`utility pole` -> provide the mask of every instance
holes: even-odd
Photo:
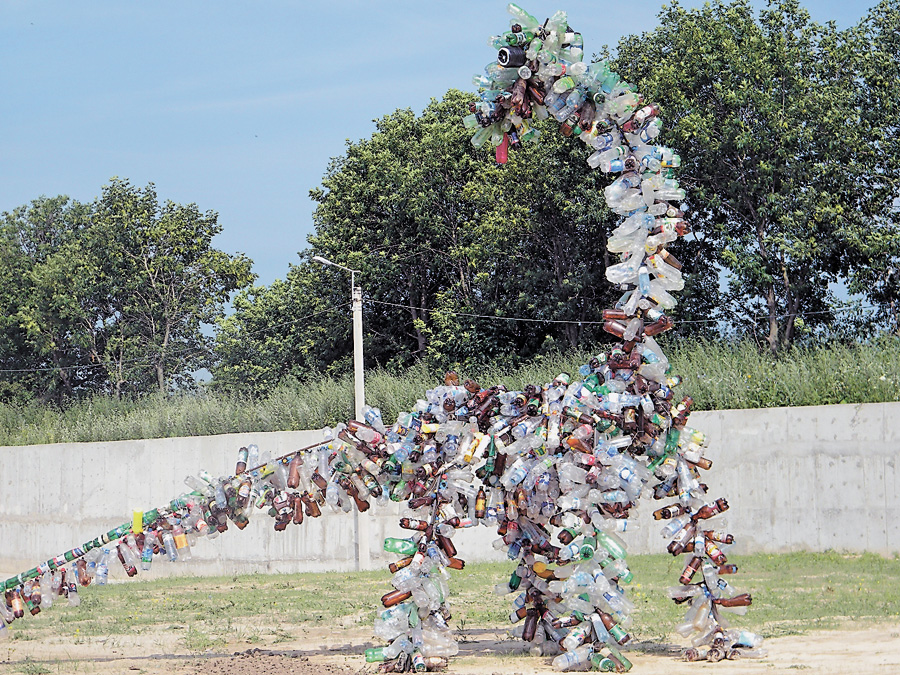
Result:
[[[353,336],[354,348],[354,372],[355,414],[358,421],[365,421],[363,409],[365,403],[364,380],[363,345],[362,301],[362,288],[355,286],[355,275],[351,276],[352,294]],[[358,509],[354,509],[355,516],[356,546],[356,570],[364,570],[370,566],[369,525],[370,518],[359,513]]]
[[[313,256],[313,260],[322,264],[333,266],[351,273],[351,292],[352,326],[354,350],[354,383],[355,417],[358,421],[364,421],[364,414],[363,409],[365,405],[362,308],[362,289],[355,284],[355,275],[360,271],[351,269],[328,260],[321,256]],[[369,541],[369,517],[361,517],[358,510],[354,508],[354,522],[356,553],[356,570],[363,570],[369,567],[371,559]]]

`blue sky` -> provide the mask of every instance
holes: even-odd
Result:
[[[218,211],[223,231],[215,243],[220,249],[250,255],[261,284],[283,277],[313,229],[309,189],[318,186],[331,157],[342,155],[346,141],[367,137],[374,130],[372,120],[401,107],[418,111],[449,88],[472,89],[470,77],[495,57],[485,40],[507,27],[506,2],[495,1],[287,2],[95,2],[0,0],[0,211],[9,210],[40,195],[66,194],[83,202],[93,199],[112,175],[127,178],[137,185],[155,182],[159,197]],[[519,2],[539,19],[565,8],[571,25],[584,34],[587,52],[655,27],[661,2],[634,0],[622,3],[576,0]],[[806,0],[803,4],[818,22],[833,20],[842,28],[855,24],[875,1]],[[703,2],[685,1],[683,7],[699,7]]]

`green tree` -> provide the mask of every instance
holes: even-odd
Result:
[[[370,138],[348,144],[345,156],[333,159],[320,187],[310,192],[318,205],[313,216],[317,231],[309,240],[313,251],[348,267],[360,269],[367,300],[390,304],[367,304],[365,317],[369,329],[366,350],[377,364],[400,365],[425,356],[436,296],[456,284],[464,295],[470,292],[470,262],[465,254],[468,230],[478,214],[479,199],[466,191],[483,175],[484,157],[472,148],[460,120],[472,96],[453,90],[440,101],[433,101],[418,118],[411,110],[399,110],[376,121],[376,131]]]
[[[860,239],[868,254],[867,264],[854,270],[849,283],[850,290],[866,297],[879,308],[878,318],[887,323],[893,332],[900,333],[900,243],[896,234],[896,226],[900,205],[896,177],[900,151],[900,95],[896,86],[900,78],[900,1],[886,0],[873,8],[856,30],[858,55],[861,62],[860,79],[863,84],[858,105],[859,113],[871,131],[871,143],[875,151],[873,179],[864,187],[881,195],[883,208],[870,213],[866,237]]]
[[[92,204],[80,204],[63,197],[41,199],[2,215],[0,222],[0,301],[4,317],[0,326],[0,361],[3,365],[3,395],[9,399],[25,393],[58,401],[85,393],[105,391],[118,396],[192,385],[192,372],[212,364],[212,338],[204,335],[201,326],[212,324],[223,315],[223,306],[231,293],[251,283],[250,261],[243,255],[229,255],[212,247],[212,238],[221,230],[214,212],[201,213],[195,205],[159,204],[152,184],[142,189],[115,178]]]
[[[338,372],[351,364],[350,313],[329,311],[350,301],[347,273],[310,261],[313,253],[362,272],[357,278],[365,292],[364,315],[367,365],[403,366],[426,355],[433,308],[438,295],[458,282],[464,286],[471,276],[470,264],[461,253],[466,228],[475,217],[476,204],[465,192],[485,159],[471,147],[460,120],[471,96],[451,91],[443,101],[433,101],[419,118],[410,110],[399,110],[376,121],[376,131],[370,138],[348,144],[345,155],[332,160],[320,187],[310,192],[318,204],[314,216],[316,231],[298,265],[292,266],[285,280],[241,294],[234,300],[235,314],[219,324],[218,351],[221,360],[214,370],[215,381],[224,387],[242,383],[258,391],[288,374],[302,378],[324,372]]]
[[[255,286],[239,293],[232,302],[234,313],[219,320],[216,336],[216,351],[218,359],[213,368],[213,385],[225,391],[243,389],[264,393],[286,377],[304,380],[327,374],[339,374],[351,368],[352,343],[350,331],[349,280],[330,274],[319,265],[309,261],[309,252],[303,252],[299,264],[291,266],[284,280],[277,280],[268,286]]]
[[[840,32],[833,23],[819,26],[795,0],[774,0],[756,18],[748,1],[740,0],[728,4],[718,1],[689,12],[675,3],[661,12],[658,30],[620,41],[616,66],[622,75],[637,83],[647,99],[659,102],[667,128],[665,141],[679,150],[683,158],[682,183],[687,188],[694,227],[712,237],[729,278],[729,289],[717,316],[749,327],[774,352],[793,343],[801,327],[834,321],[828,284],[865,277],[875,251],[895,250],[899,232],[889,210],[898,188],[898,155],[896,141],[896,0],[884,3],[860,26]],[[892,87],[878,80],[877,64],[890,65]],[[892,112],[886,116],[874,104],[886,103]],[[762,326],[754,318],[761,314],[767,317]]]
[[[314,253],[359,271],[365,299],[364,312],[367,366],[405,366],[420,358],[439,364],[481,361],[512,353],[524,358],[556,344],[576,344],[586,337],[585,326],[550,323],[547,319],[597,320],[600,312],[599,295],[605,293],[603,245],[610,221],[594,182],[576,187],[590,173],[581,148],[576,170],[556,171],[557,155],[573,152],[573,143],[563,138],[516,152],[506,167],[496,167],[486,149],[474,150],[461,120],[473,95],[451,90],[419,115],[404,109],[378,120],[372,137],[348,145],[344,155],[333,160],[320,187],[311,193],[318,204],[315,214],[316,231],[299,265],[292,267],[287,279],[267,289],[257,288],[235,300],[236,314],[221,324],[216,380],[273,382],[281,372],[302,377],[329,367],[349,366],[351,345],[349,316],[329,312],[302,323],[266,330],[260,319],[276,311],[276,317],[302,316],[348,302],[347,274],[309,261]],[[535,322],[517,322],[476,318],[469,315],[523,316]],[[541,179],[533,190],[524,185],[537,175]],[[591,265],[587,274],[580,266],[585,261]]]
[[[141,190],[120,179],[113,179],[95,204],[93,237],[90,242],[108,310],[116,319],[111,327],[105,360],[112,365],[109,375],[116,394],[121,394],[131,372],[149,366],[156,388],[164,393],[173,385],[183,387],[193,384],[192,372],[212,364],[212,339],[201,331],[202,324],[212,324],[224,315],[223,307],[233,292],[252,283],[251,261],[242,254],[230,255],[212,247],[212,238],[222,230],[214,211],[200,212],[196,204],[183,205],[168,201],[160,205],[152,182]],[[144,388],[141,376],[137,375],[137,388]]]
[[[85,271],[89,266],[80,245],[82,234],[90,225],[90,207],[63,197],[50,198],[43,197],[3,215],[0,224],[0,301],[2,305],[0,357],[5,372],[2,379],[4,399],[20,398],[27,393],[45,399],[58,399],[94,389],[102,379],[102,373],[94,365],[98,359],[96,344],[92,342],[90,332],[96,320],[89,297],[91,290]]]

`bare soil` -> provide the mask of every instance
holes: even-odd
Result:
[[[171,631],[147,632],[135,635],[87,638],[77,643],[55,639],[7,642],[0,646],[0,674],[85,673],[109,675],[140,673],[151,675],[345,675],[376,672],[375,666],[364,662],[363,651],[372,644],[370,636],[360,629],[352,630],[300,630],[294,638],[266,649],[236,645],[232,649],[200,654],[188,652]],[[868,628],[815,632],[766,640],[768,656],[762,659],[689,663],[679,660],[682,642],[673,641],[665,644],[637,643],[627,654],[634,664],[634,675],[682,675],[691,674],[740,675],[805,670],[818,674],[873,673],[900,674],[900,624],[878,624]],[[450,662],[450,672],[471,675],[553,673],[549,658],[532,657],[523,650],[524,643],[506,638],[502,630],[479,629],[462,632],[461,653]]]

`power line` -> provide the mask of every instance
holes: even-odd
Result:
[[[604,321],[588,321],[545,319],[491,315],[486,315],[463,312],[458,312],[447,310],[438,310],[369,299],[364,301],[365,302],[408,309],[413,309],[425,312],[436,312],[458,316],[499,320],[545,323],[568,324],[582,324],[591,325],[598,324],[602,325]]]
[[[557,324],[588,325],[602,325],[605,321],[577,320],[541,319],[537,318],[479,314],[440,309],[428,308],[368,299],[363,302],[433,313],[441,313],[456,316],[499,320]],[[831,310],[826,310],[793,314],[779,314],[774,318],[783,319],[791,316],[800,317],[836,313],[853,310],[875,310],[879,308],[872,306],[859,307],[848,306],[844,307],[838,307]],[[699,319],[695,320],[677,320],[676,324],[698,324],[719,323],[727,319]],[[769,320],[769,315],[760,315],[748,319]]]
[[[365,299],[365,303],[374,304],[431,313],[439,312],[453,316],[503,321],[511,321],[548,324],[587,325],[602,325],[605,321],[582,320],[542,319],[538,318],[498,315],[488,315],[466,312],[421,307],[370,299]],[[352,305],[348,301],[301,317],[244,333],[242,337],[250,337],[271,331],[286,326],[295,324],[322,315],[338,311]],[[774,318],[802,317],[853,311],[878,310],[875,306],[846,306],[832,309],[794,314],[779,314]],[[120,361],[107,361],[90,364],[65,366],[82,370],[115,366],[122,364],[152,363],[150,355]],[[50,372],[62,369],[58,367],[45,367],[41,368],[11,369],[0,369],[0,374],[40,372]],[[187,354],[213,353],[211,349],[203,348],[188,348],[171,352],[166,356],[175,357]],[[698,319],[694,320],[678,320],[677,324],[703,324],[720,323],[727,319]],[[768,315],[746,317],[751,320],[769,320]]]
[[[261,334],[281,327],[301,322],[323,314],[334,312],[347,307],[352,303],[346,302],[341,304],[288,321],[272,325],[253,331],[244,334],[245,337]],[[136,357],[119,361],[106,361],[89,364],[74,364],[65,368],[84,370],[114,366],[140,363],[151,364],[151,357],[146,355],[142,357]],[[197,354],[212,353],[213,350],[205,348],[186,348],[167,353],[166,357],[175,357],[190,354]],[[44,367],[40,368],[14,369],[0,369],[0,374],[13,373],[46,372],[61,370],[61,367]]]

